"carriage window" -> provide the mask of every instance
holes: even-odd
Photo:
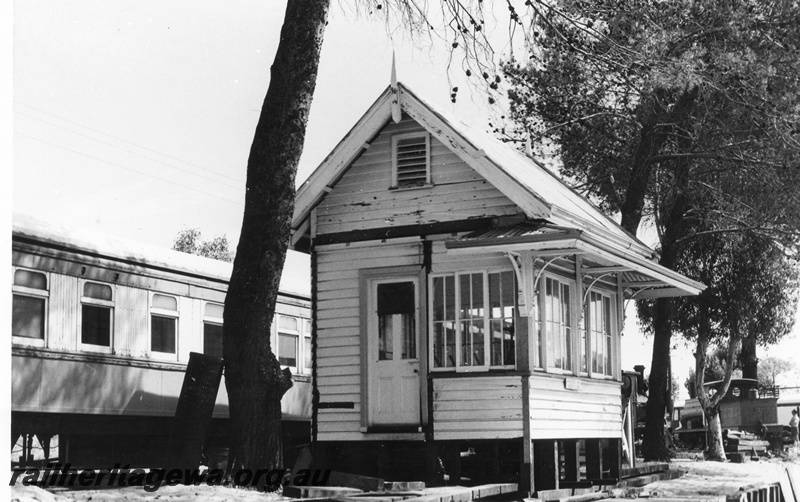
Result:
[[[177,298],[159,294],[153,294],[151,308],[151,351],[166,354],[177,354],[177,335],[178,307]]]
[[[203,354],[221,358],[223,357],[223,334],[222,329],[224,306],[219,304],[207,303],[204,310],[203,325]]]
[[[278,316],[278,358],[281,365],[297,369],[299,334],[299,327],[297,318],[285,316]]]
[[[47,277],[42,273],[19,269],[14,272],[12,318],[12,337],[20,337],[25,340],[18,340],[23,343],[39,341],[43,343],[45,336],[45,320],[46,304],[48,296]]]
[[[303,373],[310,374],[312,370],[312,355],[311,340],[312,326],[310,321],[306,319],[304,322],[304,345],[303,350],[304,360]]]
[[[113,318],[113,291],[110,285],[91,282],[83,282],[83,294],[81,298],[81,343],[84,349],[94,350],[109,351],[111,347],[111,337]]]

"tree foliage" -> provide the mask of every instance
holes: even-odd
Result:
[[[704,382],[709,382],[718,381],[723,379],[727,368],[727,347],[723,346],[716,346],[708,350],[709,354],[707,358],[704,370]],[[692,399],[697,397],[696,388],[696,377],[695,368],[691,367],[687,378],[684,382],[684,386]],[[735,364],[733,370],[732,377],[736,378],[740,376],[741,371],[740,364]]]
[[[677,301],[674,328],[696,344],[694,393],[701,403],[709,425],[709,458],[724,460],[725,456],[718,413],[721,400],[725,397],[743,340],[747,335],[765,344],[773,343],[791,331],[797,306],[798,276],[798,264],[787,256],[782,248],[764,237],[748,232],[734,234],[704,234],[687,242],[677,265],[678,270],[705,282],[709,287],[696,297],[684,297]],[[709,347],[715,344],[721,348],[711,358],[712,363],[717,362],[723,370],[721,379],[716,374],[714,379],[724,381],[714,396],[708,394],[704,385],[709,365]]]
[[[524,65],[512,60],[504,66],[511,84],[512,117],[522,135],[544,145],[539,154],[553,153],[560,161],[561,172],[581,191],[590,194],[606,212],[620,214],[622,226],[635,235],[644,219],[651,223],[657,238],[661,264],[673,269],[683,266],[690,276],[699,279],[685,260],[694,241],[706,237],[719,237],[718,242],[703,240],[702,247],[723,246],[728,236],[743,232],[764,239],[784,252],[795,252],[800,234],[800,130],[800,59],[790,56],[800,50],[800,7],[794,2],[742,0],[722,2],[681,0],[673,2],[616,0],[594,2],[570,1],[560,3],[564,18],[538,18],[541,45]],[[678,328],[680,302],[665,297],[648,305],[654,339],[651,396],[648,402],[648,432],[643,449],[647,459],[666,459],[661,420],[666,402],[667,358],[672,331]],[[732,303],[713,307],[718,310],[732,308]]]
[[[797,366],[793,361],[777,357],[768,357],[759,361],[758,372],[758,377],[760,386],[765,387],[775,387],[777,378],[779,375],[790,372],[795,370]]]
[[[172,249],[186,253],[192,254],[227,262],[233,262],[234,254],[229,248],[229,244],[226,236],[216,237],[209,241],[202,240],[201,231],[196,228],[180,230],[173,243]]]

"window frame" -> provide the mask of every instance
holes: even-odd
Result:
[[[275,321],[275,355],[282,369],[289,368],[293,375],[300,374],[302,357],[301,348],[302,333],[303,327],[302,325],[304,318],[290,315],[277,313]],[[296,356],[295,366],[287,365],[280,363],[281,352],[280,347],[280,340],[281,334],[292,336],[295,338]],[[290,318],[295,320],[298,329],[296,331],[284,329],[280,327],[280,318]]]
[[[616,296],[612,291],[600,288],[590,288],[586,293],[586,302],[584,306],[584,324],[587,336],[587,368],[589,377],[598,379],[613,380],[617,379],[617,358],[616,354],[619,341],[619,331],[617,327]],[[593,336],[591,321],[591,312],[592,294],[598,295],[602,298],[608,299],[609,303],[608,316],[609,332],[607,336],[610,340],[610,345],[608,359],[609,373],[597,372],[593,370],[593,359],[594,351]],[[581,375],[588,375],[585,372]]]
[[[428,188],[432,186],[431,167],[431,141],[430,134],[426,131],[420,131],[416,132],[411,132],[395,134],[392,136],[391,159],[391,184],[390,189],[395,190],[400,190],[424,188]],[[412,138],[424,138],[426,147],[426,174],[424,184],[416,184],[400,185],[398,182],[398,173],[397,150],[399,142],[402,140]]]
[[[515,331],[514,346],[514,365],[491,365],[491,310],[489,286],[489,274],[495,274],[510,273],[514,280],[512,291],[514,298],[513,302],[515,323],[522,322],[528,322],[519,313],[519,306],[517,277],[513,269],[505,267],[491,267],[478,269],[468,269],[451,272],[429,274],[428,283],[429,293],[428,306],[429,315],[428,326],[429,337],[428,348],[429,357],[428,366],[431,372],[455,372],[459,373],[486,372],[498,370],[514,371],[517,367],[517,347],[518,342]],[[466,366],[462,364],[462,321],[460,317],[461,288],[459,276],[482,274],[483,314],[483,336],[484,364]],[[435,312],[434,308],[435,298],[434,280],[439,278],[445,279],[452,276],[454,283],[453,293],[455,297],[454,304],[454,317],[452,321],[455,327],[455,365],[437,367],[433,358],[435,352],[434,335]]]
[[[180,320],[180,297],[170,294],[154,291],[149,291],[149,302],[148,343],[148,353],[151,358],[167,360],[178,360],[180,352],[179,336]],[[175,353],[157,351],[152,348],[153,335],[152,326],[153,315],[160,317],[171,318],[174,322],[175,330]],[[163,296],[175,299],[176,303],[176,310],[174,311],[154,307],[154,299],[155,295]]]
[[[42,325],[43,323],[43,335],[41,339],[28,337],[14,336],[12,331],[12,344],[32,346],[33,347],[46,347],[49,333],[49,302],[51,281],[50,274],[44,271],[21,267],[14,266],[12,269],[12,315],[13,317],[13,298],[15,295],[32,298],[41,299],[44,301]],[[43,290],[14,284],[14,278],[18,270],[40,274],[44,276],[47,289]]]
[[[81,351],[92,352],[107,354],[113,354],[115,343],[115,335],[114,331],[115,321],[115,317],[116,285],[89,279],[80,279],[78,284],[80,296],[80,307],[78,310],[78,346]],[[83,305],[88,305],[96,307],[103,307],[109,309],[109,346],[85,343],[82,341],[83,319]],[[85,286],[87,283],[96,284],[110,287],[111,291],[111,301],[84,296]]]
[[[299,374],[311,375],[312,371],[313,363],[312,331],[312,324],[310,318],[300,318],[302,329],[301,343],[302,349],[302,361],[302,368]],[[306,340],[308,341],[308,349],[305,344]],[[309,364],[305,364],[307,360]]]
[[[574,305],[578,299],[576,284],[574,280],[557,274],[545,272],[540,278],[538,286],[539,292],[538,311],[540,327],[537,336],[541,338],[541,350],[539,365],[535,368],[546,373],[568,375],[578,374],[574,355],[576,343],[580,344],[580,336],[576,313],[579,309]],[[570,346],[567,351],[569,367],[565,369],[553,366],[548,356],[547,316],[546,288],[548,279],[556,282],[560,286],[565,285],[570,288],[570,296],[569,305],[570,311],[567,326],[570,330],[569,338]],[[561,296],[561,291],[559,291],[559,299]]]
[[[219,317],[208,315],[206,309],[208,305],[218,306],[222,307],[224,312],[224,304],[208,301],[203,301],[203,308],[201,320],[203,331],[203,348],[202,353],[206,355],[211,355],[206,353],[205,346],[205,324],[208,324],[216,326],[223,326],[223,317]],[[220,354],[220,358],[224,357]]]

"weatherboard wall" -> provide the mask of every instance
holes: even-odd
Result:
[[[531,439],[592,438],[620,438],[622,434],[622,417],[620,383],[612,380],[578,379],[572,376],[536,375],[529,376]]]
[[[431,186],[422,188],[392,189],[392,137],[397,134],[424,132],[423,128],[411,119],[404,119],[399,124],[390,123],[376,138],[335,184],[316,209],[316,235],[367,229],[462,220],[470,218],[516,214],[519,210],[517,206],[464,162],[445,145],[434,138],[430,137],[430,160]]]
[[[341,244],[317,247],[317,289],[316,322],[317,348],[316,354],[317,374],[317,388],[321,405],[318,411],[318,440],[359,440],[371,438],[361,433],[362,399],[361,351],[360,270],[386,267],[423,266],[422,241],[410,239],[398,244],[387,245],[376,241],[349,245]]]
[[[477,375],[470,377],[434,378],[433,383],[434,397],[433,404],[434,426],[434,439],[439,440],[474,439],[498,439],[523,437],[523,403],[522,378],[517,375]]]

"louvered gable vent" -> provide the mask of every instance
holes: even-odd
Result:
[[[400,187],[421,186],[430,183],[429,166],[429,136],[425,134],[421,135],[417,134],[412,136],[402,135],[393,138],[393,145],[394,187]]]

